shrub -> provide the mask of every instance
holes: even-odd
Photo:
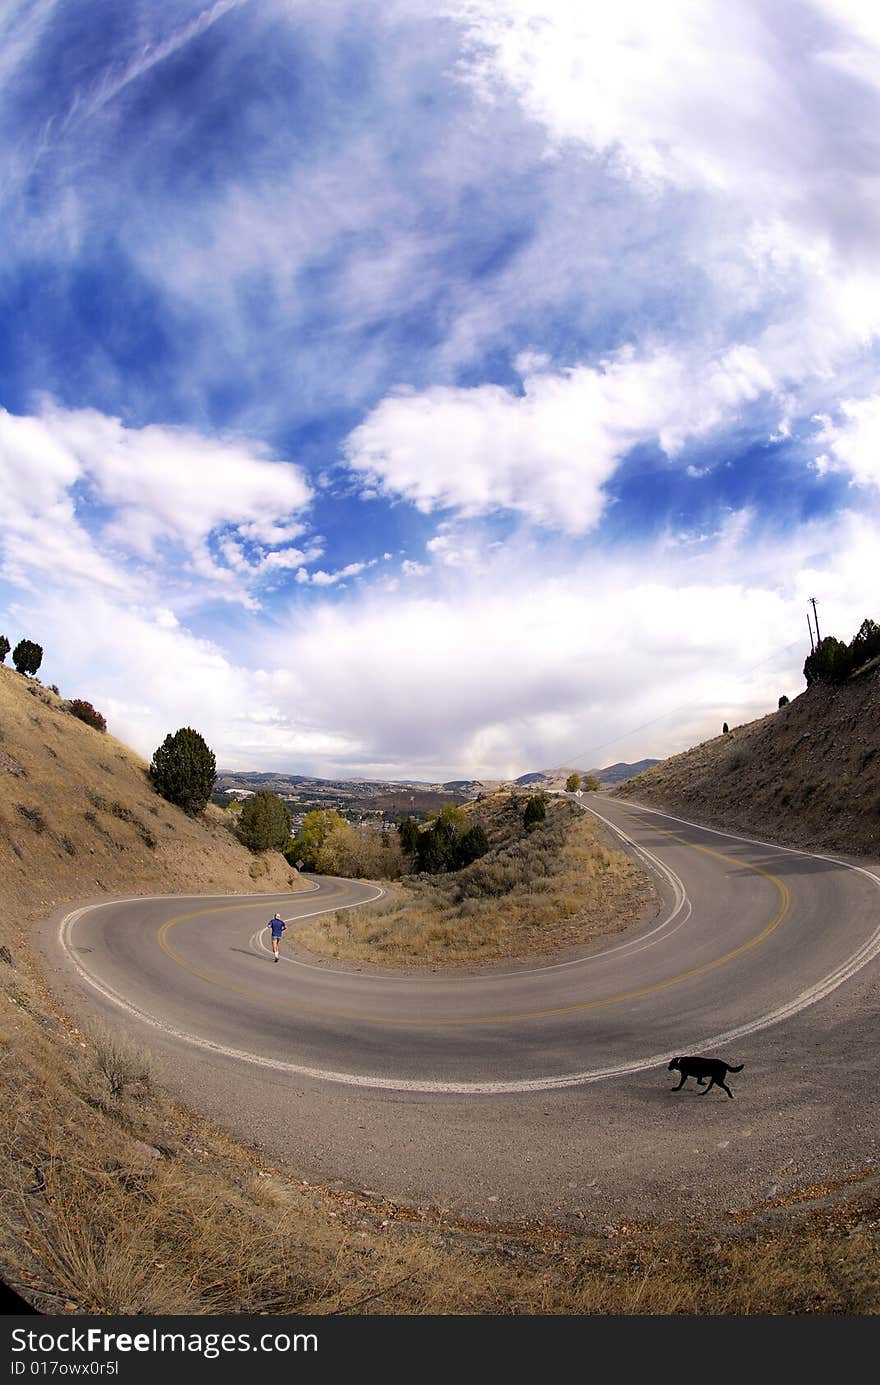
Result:
[[[47,824],[40,810],[24,804],[19,803],[15,805],[18,812],[33,828],[36,832],[41,833],[45,831]]]
[[[191,816],[203,811],[209,799],[216,775],[216,759],[199,732],[187,727],[168,735],[154,753],[149,772],[153,785],[161,796],[180,807]]]
[[[239,838],[252,851],[284,848],[289,842],[291,830],[290,816],[287,806],[279,796],[268,791],[259,791],[243,805],[237,827]]]
[[[8,638],[3,634],[0,638],[0,663],[5,662],[6,655],[9,653],[11,646]]]
[[[35,674],[42,663],[43,651],[41,646],[27,639],[21,639],[12,653],[13,662],[17,671],[22,674]]]
[[[586,791],[594,792],[599,790],[601,786],[600,781],[596,775],[588,774],[582,778],[582,788]]]
[[[117,801],[109,800],[94,792],[90,792],[89,797],[93,805],[101,811],[129,824],[135,828],[145,845],[154,850],[158,842],[156,837],[144,823],[124,804]],[[94,814],[85,813],[86,819],[98,825]]]
[[[780,696],[778,703],[778,709],[782,709],[784,706],[789,705],[789,699],[787,695],[784,694]]]
[[[148,1053],[127,1038],[101,1025],[96,1025],[86,1030],[86,1036],[92,1040],[96,1067],[106,1085],[106,1091],[102,1105],[108,1100],[114,1104],[128,1097],[140,1101],[150,1095],[152,1079],[152,1066]]]
[[[546,803],[543,794],[538,794],[528,798],[523,815],[523,823],[526,828],[530,828],[546,818]]]
[[[820,640],[813,652],[806,659],[803,671],[808,687],[818,683],[836,683],[844,681],[852,670],[851,650],[841,641],[832,635]]]
[[[67,702],[66,709],[72,715],[100,732],[106,732],[106,718],[96,710],[90,702],[80,699],[74,699]]]

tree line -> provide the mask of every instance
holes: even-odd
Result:
[[[841,683],[875,657],[880,656],[880,626],[870,618],[866,618],[848,645],[833,636],[828,636],[819,641],[805,662],[803,672],[808,687],[818,683]]]

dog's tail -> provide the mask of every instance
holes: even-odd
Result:
[[[737,1066],[728,1065],[728,1071],[733,1072],[738,1072],[742,1070],[745,1065],[741,1064]]]

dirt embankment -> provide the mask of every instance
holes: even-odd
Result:
[[[651,804],[706,823],[791,845],[873,857],[880,857],[880,661],[873,662],[840,686],[815,685],[779,710],[664,761],[613,791],[615,795]]]

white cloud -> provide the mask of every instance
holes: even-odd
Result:
[[[578,534],[596,526],[605,504],[603,486],[635,443],[656,438],[669,456],[675,455],[688,437],[705,434],[731,418],[739,407],[773,388],[774,380],[754,349],[738,346],[697,367],[683,355],[661,350],[638,358],[631,349],[622,350],[595,368],[583,366],[560,373],[527,375],[522,396],[495,385],[461,388],[436,386],[421,393],[403,392],[385,398],[351,434],[346,445],[347,465],[388,494],[404,496],[425,512],[450,506],[471,517],[502,508],[520,511],[533,521]]]
[[[611,7],[599,0],[469,0],[451,7],[470,35],[470,76],[490,98],[500,87],[512,91],[530,117],[543,126],[557,149],[579,144],[610,159],[623,174],[651,185],[670,185],[716,193],[745,207],[756,222],[779,216],[807,237],[847,235],[841,204],[861,206],[862,218],[876,226],[878,218],[872,175],[845,125],[836,128],[827,120],[829,105],[847,91],[850,76],[842,71],[835,90],[823,68],[834,53],[871,44],[876,56],[877,24],[867,7],[838,0],[821,0],[828,22],[804,22],[805,5],[774,7],[757,0],[731,5],[722,0],[651,5],[641,0],[620,0]],[[827,198],[829,171],[833,171],[837,198]]]
[[[877,342],[880,331],[880,203],[876,197],[877,145],[873,133],[880,122],[880,43],[875,11],[857,0],[818,0],[812,5],[773,6],[758,0],[648,5],[642,0],[622,0],[611,7],[600,0],[466,0],[448,7],[467,33],[470,51],[463,70],[493,110],[512,95],[563,166],[573,188],[608,170],[630,191],[633,210],[661,237],[664,225],[679,224],[674,254],[688,256],[707,316],[695,315],[689,332],[717,345],[720,336],[752,346],[773,378],[799,385],[812,378],[833,392],[833,372]],[[583,170],[576,174],[573,161],[580,152]],[[632,253],[623,240],[616,253]],[[752,318],[745,336],[741,319]]]
[[[63,411],[47,403],[39,416],[17,416],[0,409],[0,468],[5,496],[4,555],[6,566],[20,575],[61,564],[73,579],[122,588],[128,581],[121,562],[122,555],[150,564],[159,560],[161,544],[182,546],[190,575],[216,586],[220,595],[254,605],[246,586],[266,568],[297,565],[320,555],[317,546],[287,561],[285,548],[252,564],[239,538],[286,542],[291,531],[302,532],[302,521],[288,518],[310,505],[311,491],[298,466],[273,459],[262,444],[206,437],[189,430],[152,425],[141,429],[126,428],[119,420],[92,410]],[[210,553],[209,540],[218,534],[216,553],[223,565]]]
[[[821,426],[813,441],[829,449],[815,460],[820,472],[839,470],[849,472],[854,482],[860,485],[880,487],[880,394],[859,400],[848,399],[841,402],[840,409],[843,421],[835,424],[829,416],[818,415],[816,420]]]
[[[819,597],[822,632],[850,638],[870,609],[877,517],[849,515],[784,536],[756,533],[757,517],[743,510],[697,544],[670,540],[624,552],[564,552],[519,542],[487,551],[478,571],[446,565],[438,549],[428,583],[361,587],[343,604],[330,595],[268,618],[258,614],[236,633],[234,648],[197,636],[165,604],[133,605],[126,594],[87,588],[78,597],[74,622],[64,573],[19,598],[13,621],[44,646],[44,674],[68,696],[85,696],[109,717],[113,732],[148,756],[168,731],[194,724],[210,742],[222,765],[332,775],[361,772],[396,777],[506,776],[585,758],[593,765],[675,752],[721,729],[775,708],[779,694],[801,691],[807,597]]]
[[[328,572],[324,570],[318,570],[311,574],[311,582],[318,586],[330,586],[343,581],[349,577],[356,576],[374,565],[378,561],[374,559],[369,561],[355,561],[333,572]]]
[[[275,569],[283,569],[298,568],[304,564],[312,563],[322,556],[324,551],[323,544],[317,543],[306,549],[291,548],[269,553],[256,565],[256,569],[263,573]]]
[[[787,540],[755,537],[753,515],[733,514],[720,534],[697,546],[660,546],[615,556],[593,554],[560,564],[532,550],[508,548],[474,576],[438,565],[429,589],[370,590],[353,602],[312,607],[306,619],[293,613],[284,644],[325,725],[343,731],[364,758],[349,763],[350,772],[363,762],[374,772],[446,777],[460,773],[502,776],[559,763],[597,743],[615,742],[611,755],[592,762],[671,753],[719,731],[723,719],[733,724],[774,709],[780,692],[793,696],[803,688],[806,598],[816,593],[822,602],[823,627],[849,639],[865,615],[875,541],[873,522],[853,516],[803,530]]]

